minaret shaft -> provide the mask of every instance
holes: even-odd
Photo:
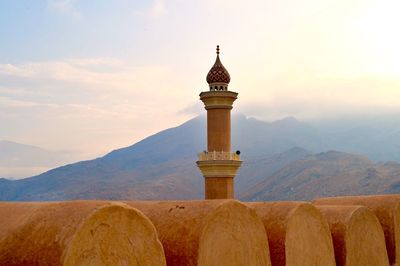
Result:
[[[234,197],[234,178],[232,177],[207,177],[209,178],[205,178],[205,199],[233,199]]]
[[[202,172],[205,179],[205,199],[229,199],[234,198],[234,177],[242,162],[239,155],[235,153],[231,153],[231,111],[233,103],[236,100],[238,93],[230,91],[208,91],[200,93],[200,98],[203,102],[207,111],[207,151],[198,155],[200,160],[196,162]]]
[[[208,151],[218,151],[231,152],[231,110],[227,109],[208,109],[207,112],[207,145]]]
[[[222,64],[219,57],[219,48],[217,45],[217,55],[216,62],[207,75],[207,80],[210,90],[200,93],[200,99],[204,104],[207,114],[207,150],[199,154],[199,160],[196,162],[202,173],[205,179],[205,199],[229,199],[234,198],[234,178],[242,162],[239,153],[231,153],[231,110],[234,102],[237,98],[238,93],[228,90],[228,85],[230,81],[230,75]]]

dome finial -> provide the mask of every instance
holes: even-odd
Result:
[[[210,70],[207,75],[207,81],[209,85],[213,84],[214,88],[214,89],[218,86],[219,89],[223,87],[226,91],[227,85],[230,81],[230,76],[228,72],[222,64],[220,59],[219,57],[220,49],[219,45],[217,45],[216,50],[217,55],[216,60],[213,66]]]

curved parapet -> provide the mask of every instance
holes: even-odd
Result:
[[[345,265],[358,266],[388,266],[389,262],[385,245],[384,233],[378,220],[374,213],[367,208],[362,206],[331,206],[319,205],[317,207],[326,218],[329,224],[334,245],[336,262],[339,266]]]
[[[281,266],[287,265],[290,266],[306,266],[310,265],[321,266],[335,266],[335,260],[333,246],[329,227],[327,222],[320,212],[311,204],[304,202],[248,202],[246,204],[254,209],[262,220],[268,236],[272,265]]]
[[[250,265],[254,266],[271,265],[267,237],[263,225],[254,210],[235,200],[212,200],[208,201],[174,201],[152,202],[125,202],[142,211],[152,221],[156,228],[160,239],[163,244],[168,265],[189,265],[228,266]]]
[[[75,201],[71,202],[35,203],[0,203],[0,254],[0,265],[108,265],[166,265],[162,246],[157,237],[156,231],[150,220],[139,211],[126,205],[96,201]]]
[[[321,198],[314,200],[314,203],[320,205],[360,205],[365,206],[372,210],[379,220],[383,229],[385,235],[385,239],[390,265],[400,265],[400,195],[371,195],[369,196],[349,196],[337,197]]]

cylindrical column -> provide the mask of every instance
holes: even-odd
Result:
[[[205,177],[205,199],[233,199],[234,197],[234,184],[233,177]]]
[[[203,174],[205,179],[205,199],[230,199],[234,198],[234,177],[241,164],[239,157],[233,158],[231,152],[231,110],[234,102],[237,98],[238,93],[230,91],[209,91],[200,93],[200,98],[203,102],[207,111],[207,153],[204,159],[200,159],[197,163]]]
[[[230,152],[231,148],[231,113],[230,109],[224,108],[217,108],[213,109],[207,109],[207,147],[209,152],[214,151],[219,151]]]

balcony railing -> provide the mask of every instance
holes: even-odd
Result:
[[[209,152],[204,151],[206,152],[199,153],[198,156],[199,161],[218,160],[235,160],[239,161],[240,159],[240,155],[236,153],[226,152],[221,151],[219,152],[215,151]]]

